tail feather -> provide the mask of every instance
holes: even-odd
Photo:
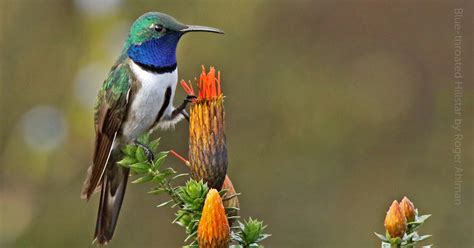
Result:
[[[98,213],[95,233],[94,237],[96,242],[101,245],[105,245],[112,239],[119,215],[125,192],[129,174],[129,168],[122,167],[117,165],[113,165],[108,167],[104,176],[101,191],[100,203]]]

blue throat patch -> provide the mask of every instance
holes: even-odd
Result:
[[[130,58],[136,63],[144,68],[144,69],[159,73],[175,71],[174,70],[177,64],[176,55],[176,50],[178,42],[180,38],[181,34],[177,33],[171,33],[157,39],[153,39],[142,43],[138,45],[131,45],[127,53]]]

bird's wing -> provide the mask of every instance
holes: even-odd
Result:
[[[130,69],[126,63],[121,63],[114,66],[109,73],[108,76],[99,92],[95,109],[95,130],[96,132],[95,147],[92,166],[88,169],[88,175],[84,183],[82,193],[83,198],[89,199],[92,194],[100,183],[107,165],[111,152],[113,143],[123,122],[126,117],[130,91],[131,87],[131,74]]]

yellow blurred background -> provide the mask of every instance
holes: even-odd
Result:
[[[93,107],[97,90],[120,52],[130,24],[143,13],[153,11],[168,13],[184,23],[205,25],[223,29],[227,35],[190,34],[183,38],[178,49],[179,79],[192,79],[199,74],[201,64],[216,66],[222,73],[223,89],[226,95],[226,122],[229,157],[229,173],[237,190],[241,193],[241,217],[252,216],[264,220],[273,236],[263,243],[267,247],[381,247],[373,231],[383,233],[384,216],[392,200],[408,195],[422,214],[433,214],[420,232],[434,235],[429,241],[437,247],[471,247],[473,243],[472,110],[473,93],[472,88],[472,3],[460,1],[209,1],[56,0],[0,0],[0,195],[0,247],[90,247],[96,216],[98,195],[87,204],[78,197],[93,150]],[[129,185],[116,233],[110,247],[181,247],[185,236],[182,228],[171,223],[173,210],[154,207],[166,198],[145,194],[151,185]],[[461,205],[456,200],[455,164],[453,160],[453,64],[454,8],[464,8],[463,67],[465,78],[463,104],[463,149]],[[161,149],[173,149],[187,155],[187,125],[184,121],[173,131],[154,133],[162,138]],[[166,163],[182,172],[187,171],[177,159],[169,158]],[[175,105],[184,97],[183,90],[178,89]]]

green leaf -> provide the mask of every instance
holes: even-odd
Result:
[[[431,214],[427,214],[429,215],[423,215],[416,218],[416,222],[422,222],[426,221],[430,216],[431,218]]]
[[[230,190],[228,189],[222,189],[222,190],[218,192],[221,198]]]
[[[137,162],[134,158],[127,156],[125,157],[121,160],[117,162],[119,164],[126,167],[130,167],[128,166],[130,165]]]
[[[260,242],[267,238],[271,236],[271,234],[261,234],[257,240],[254,242]]]
[[[138,161],[142,162],[147,160],[147,157],[146,157],[144,149],[142,147],[138,147],[136,150],[135,156]]]
[[[389,241],[392,245],[398,245],[402,243],[402,239],[398,237],[394,237],[396,238],[390,238]]]
[[[393,246],[391,244],[386,242],[382,242],[381,244],[381,248],[390,248]]]
[[[158,170],[165,160],[169,152],[166,151],[158,153],[155,157],[153,169],[156,170]]]
[[[414,241],[419,242],[427,239],[433,235],[422,235],[424,236],[420,236],[418,237],[413,239]]]
[[[158,148],[160,142],[160,138],[156,139],[149,143],[149,148],[154,151]]]
[[[153,179],[153,176],[151,175],[147,175],[142,177],[141,177],[137,179],[132,182],[134,184],[147,182]]]
[[[128,156],[133,157],[135,157],[135,153],[137,148],[137,146],[130,144],[125,145],[122,149],[122,152]]]
[[[150,194],[160,194],[164,192],[167,192],[167,190],[163,188],[157,188],[148,192]]]
[[[191,238],[196,236],[197,232],[197,229],[196,231],[187,236],[184,241],[186,242]]]
[[[187,173],[181,173],[183,174],[179,174],[175,176],[172,178],[173,180],[184,176],[189,176],[189,174]]]
[[[142,135],[138,138],[138,140],[137,141],[142,144],[145,145],[147,145],[149,142],[149,135],[150,134],[146,133]]]
[[[231,232],[231,238],[235,241],[236,241],[241,244],[244,244],[245,242],[240,235],[240,233],[236,232],[238,233],[234,232]]]
[[[150,168],[148,163],[144,163],[140,162],[138,163],[132,164],[129,166],[132,170],[133,172],[138,173],[143,173],[148,172],[148,171]]]
[[[170,201],[167,201],[156,206],[158,208],[163,207],[171,203],[172,202],[174,201],[172,200],[168,200]]]

